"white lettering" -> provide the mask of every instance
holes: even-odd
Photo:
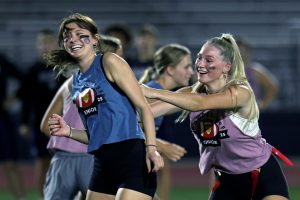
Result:
[[[87,115],[93,112],[96,112],[97,111],[97,107],[92,107],[86,110],[84,110],[84,114]]]
[[[215,144],[216,146],[217,142],[218,141],[212,140],[205,140],[204,139],[203,144],[207,145],[208,144]]]

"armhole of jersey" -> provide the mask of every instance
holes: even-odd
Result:
[[[231,114],[229,117],[236,126],[241,130],[243,134],[252,137],[256,137],[259,133],[260,128],[259,127],[258,122],[257,120],[251,121],[248,122],[248,120],[237,115]]]
[[[99,54],[100,56],[99,57],[100,61],[100,65],[103,72],[103,76],[105,77],[106,81],[114,87],[117,87],[118,88],[117,84],[113,82],[112,82],[107,78],[103,65],[104,67],[103,62],[103,60],[104,54]]]

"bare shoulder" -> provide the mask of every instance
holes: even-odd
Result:
[[[112,82],[119,82],[123,80],[127,80],[129,78],[135,78],[134,74],[132,70],[126,61],[121,57],[116,54],[109,52],[108,52],[103,55],[103,59],[102,62],[105,73],[108,79]]]
[[[103,55],[103,59],[102,61],[104,65],[104,67],[107,66],[111,67],[116,66],[118,66],[122,64],[125,64],[126,62],[125,60],[116,54],[111,52],[107,52]]]
[[[233,85],[228,87],[228,89],[223,92],[226,94],[227,97],[229,95],[236,104],[237,105],[241,107],[244,107],[248,105],[251,101],[251,96],[254,95],[250,88],[246,85],[240,84],[236,84],[238,85]]]
[[[177,90],[176,92],[185,93],[191,93],[193,88],[191,87],[193,86],[186,86],[188,87],[184,87]]]
[[[232,95],[242,95],[248,97],[249,97],[250,94],[251,96],[251,91],[249,87],[245,85],[241,84],[237,84],[239,85],[232,85],[228,87],[228,91],[232,93],[234,94]]]

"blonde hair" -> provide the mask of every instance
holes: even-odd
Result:
[[[231,34],[227,33],[223,33],[220,37],[215,37],[208,40],[205,44],[213,46],[220,50],[220,55],[223,56],[223,60],[231,64],[231,68],[228,74],[228,81],[225,87],[235,86],[240,85],[245,85],[250,90],[251,94],[251,107],[248,116],[249,121],[255,119],[259,119],[259,112],[255,96],[251,87],[247,79],[245,74],[244,63],[241,56],[239,49],[236,42],[234,38]],[[200,89],[203,88],[203,83],[198,82],[192,86],[192,93],[198,93],[204,90]],[[181,122],[188,116],[189,112],[184,110],[181,115],[177,118],[176,122]],[[237,99],[234,100],[237,102]],[[234,97],[237,98],[237,96]],[[237,94],[232,94],[235,95]]]

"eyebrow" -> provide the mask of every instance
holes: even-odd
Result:
[[[213,58],[215,57],[210,55],[206,55],[204,57],[209,58]],[[203,54],[200,53],[196,55],[199,57],[203,57]]]
[[[66,26],[64,28],[64,32],[68,32],[74,29],[75,28],[70,28]]]

